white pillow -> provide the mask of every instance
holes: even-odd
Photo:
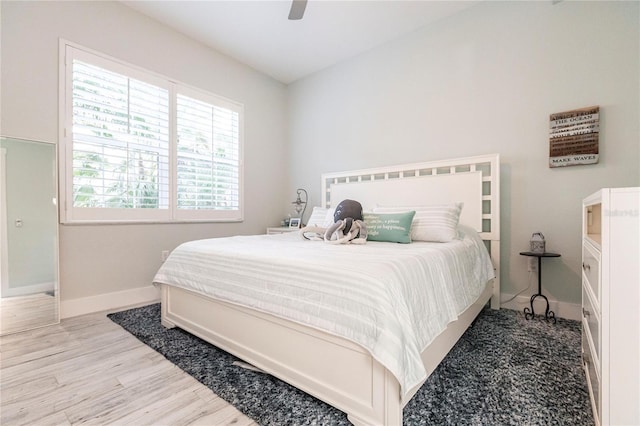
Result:
[[[327,209],[326,210],[326,214],[325,218],[324,227],[329,227],[334,224],[334,222],[335,208],[329,208]]]
[[[317,226],[321,227],[324,226],[325,219],[327,211],[327,209],[319,206],[314,206],[310,217],[306,224],[309,226]]]
[[[445,204],[418,206],[401,206],[377,207],[372,210],[376,213],[397,213],[411,211],[416,211],[413,221],[411,231],[411,241],[448,242],[457,238],[457,228],[463,203],[453,203],[451,204]]]
[[[322,207],[316,206],[313,209],[308,221],[307,222],[307,226],[323,227],[324,228],[328,227],[334,223],[333,217],[334,215],[335,209],[330,209]]]

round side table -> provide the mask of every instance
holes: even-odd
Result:
[[[546,296],[543,295],[541,289],[542,275],[541,270],[542,258],[547,257],[560,257],[561,255],[557,253],[545,252],[541,253],[531,252],[520,252],[520,255],[533,257],[537,257],[538,263],[538,292],[530,297],[530,308],[525,306],[524,311],[525,316],[526,320],[534,318],[535,315],[533,303],[537,297],[541,297],[546,301],[545,320],[553,320],[554,325],[556,321],[555,313],[549,309],[549,302]]]

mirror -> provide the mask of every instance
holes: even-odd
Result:
[[[58,222],[57,191],[57,157],[56,144],[6,137],[0,137],[0,335],[32,329],[59,322]]]

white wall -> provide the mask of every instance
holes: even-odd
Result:
[[[314,205],[320,203],[320,173],[401,163],[443,159],[498,152],[502,160],[502,292],[512,294],[528,285],[527,259],[518,253],[529,249],[530,234],[541,230],[547,238],[547,250],[562,253],[562,258],[543,260],[543,291],[557,301],[580,304],[580,247],[581,199],[601,187],[640,185],[639,76],[639,2],[532,2],[484,2],[433,27],[416,32],[292,84],[289,88],[290,191],[301,186],[310,189]],[[549,114],[594,105],[601,107],[600,164],[552,169],[548,168],[548,136]]]
[[[171,250],[184,241],[223,235],[263,233],[266,227],[279,223],[289,195],[284,189],[287,170],[283,163],[286,153],[286,86],[210,49],[116,2],[1,2],[1,84],[1,133],[5,135],[58,142],[58,41],[62,38],[189,84],[243,103],[245,107],[245,222],[232,224],[172,224],[101,226],[60,226],[61,296],[63,301],[71,301],[112,292],[148,287],[160,263],[162,250]]]

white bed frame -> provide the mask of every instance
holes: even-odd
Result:
[[[345,339],[270,315],[210,298],[184,289],[162,285],[162,324],[169,328],[177,326],[207,341],[345,412],[352,423],[358,425],[401,425],[403,408],[423,383],[403,395],[396,378],[360,346]],[[489,300],[493,309],[498,309],[500,289],[499,278],[499,211],[499,155],[492,155],[327,174],[322,175],[323,205],[331,206],[346,198],[357,199],[366,210],[373,203],[403,205],[431,204],[443,202],[461,201],[465,203],[460,222],[476,227],[487,245],[494,263],[496,278],[488,282],[480,297],[440,334],[421,355],[429,376],[469,326]]]

